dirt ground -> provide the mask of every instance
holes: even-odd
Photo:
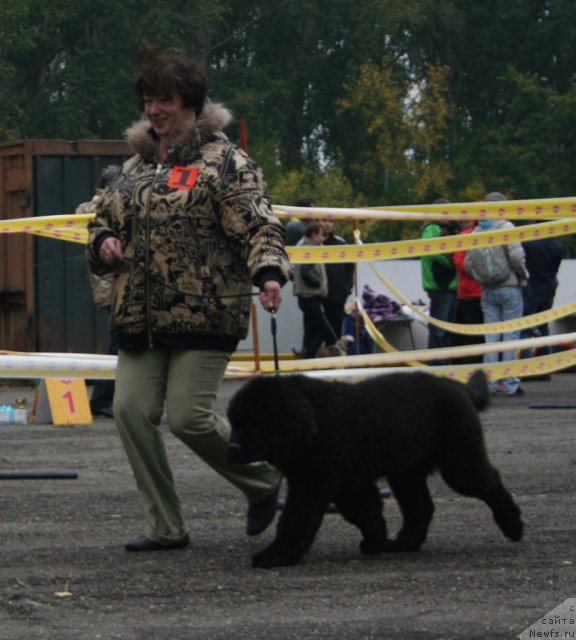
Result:
[[[0,481],[0,640],[236,640],[325,638],[331,640],[512,639],[576,592],[575,485],[576,462],[574,393],[576,374],[556,374],[550,382],[526,380],[524,397],[497,398],[484,417],[486,439],[492,458],[521,507],[526,526],[525,540],[513,544],[501,535],[484,504],[454,494],[435,476],[430,482],[437,508],[426,545],[419,553],[365,557],[358,552],[358,533],[337,515],[327,515],[317,541],[303,565],[275,570],[252,570],[249,556],[272,538],[273,527],[254,540],[245,536],[245,501],[235,489],[224,482],[170,435],[165,435],[192,541],[188,549],[157,553],[127,554],[123,544],[142,533],[143,521],[133,480],[111,420],[97,419],[92,426],[62,428],[47,424],[0,426],[0,472],[73,470],[78,479]],[[1,386],[0,403],[11,403],[19,396],[33,397],[33,387]],[[395,501],[388,497],[386,506],[391,532],[400,521]],[[221,399],[222,411],[240,382],[226,381]],[[543,403],[554,405],[547,409],[532,406]]]

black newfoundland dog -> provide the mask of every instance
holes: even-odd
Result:
[[[231,400],[228,411],[232,432],[229,448],[232,459],[242,463],[266,460],[282,471],[288,486],[286,501],[273,542],[251,558],[253,567],[272,567],[296,564],[311,548],[328,506],[334,502],[343,518],[357,526],[362,535],[360,550],[366,554],[418,550],[425,541],[434,509],[426,478],[437,468],[447,484],[458,493],[483,500],[489,507],[497,524],[505,535],[515,542],[522,538],[523,526],[519,509],[488,458],[478,413],[488,405],[490,397],[485,374],[477,370],[466,385],[427,373],[397,373],[380,375],[357,383],[329,382],[301,375],[258,377],[245,384]],[[402,527],[394,540],[388,537],[381,496],[375,481],[385,476],[404,517]]]

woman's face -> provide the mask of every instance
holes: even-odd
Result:
[[[160,137],[174,138],[184,132],[187,125],[193,117],[195,119],[195,111],[193,107],[184,107],[181,94],[176,93],[169,97],[168,96],[144,94],[144,112],[151,124],[156,134]]]

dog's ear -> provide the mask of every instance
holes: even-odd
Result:
[[[294,457],[311,448],[318,432],[314,405],[303,392],[302,388],[297,379],[279,379],[272,393],[264,397],[260,396],[260,412],[265,418],[267,434],[274,443],[273,449],[282,449],[284,453]]]
[[[256,378],[244,386],[231,401],[228,414],[232,423],[240,426],[245,440],[258,440],[258,449],[266,451],[268,460],[294,458],[313,447],[318,433],[315,404],[309,400],[298,376],[289,376],[285,378]]]

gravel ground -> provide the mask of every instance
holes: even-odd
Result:
[[[273,537],[273,527],[255,540],[245,537],[245,504],[243,498],[166,432],[166,440],[193,543],[186,549],[160,553],[126,554],[123,543],[141,534],[143,522],[133,480],[111,420],[98,419],[89,427],[61,427],[45,424],[0,426],[0,472],[72,470],[78,473],[78,479],[44,480],[3,479],[0,484],[0,640],[235,640],[327,638],[331,640],[512,639],[575,593],[575,409],[571,408],[576,384],[576,373],[555,374],[550,382],[526,380],[524,397],[496,398],[483,419],[489,452],[523,511],[527,534],[521,543],[511,543],[500,534],[484,504],[452,493],[437,476],[430,480],[437,511],[426,544],[418,553],[365,558],[358,552],[358,533],[337,515],[327,515],[315,545],[302,565],[274,570],[252,570],[249,557]],[[0,403],[12,403],[16,397],[27,396],[30,407],[34,391],[30,386],[1,386]],[[394,499],[385,499],[391,532],[399,526],[399,515]],[[221,398],[221,410],[241,382],[226,381]],[[543,402],[554,405],[547,410],[532,406]]]

